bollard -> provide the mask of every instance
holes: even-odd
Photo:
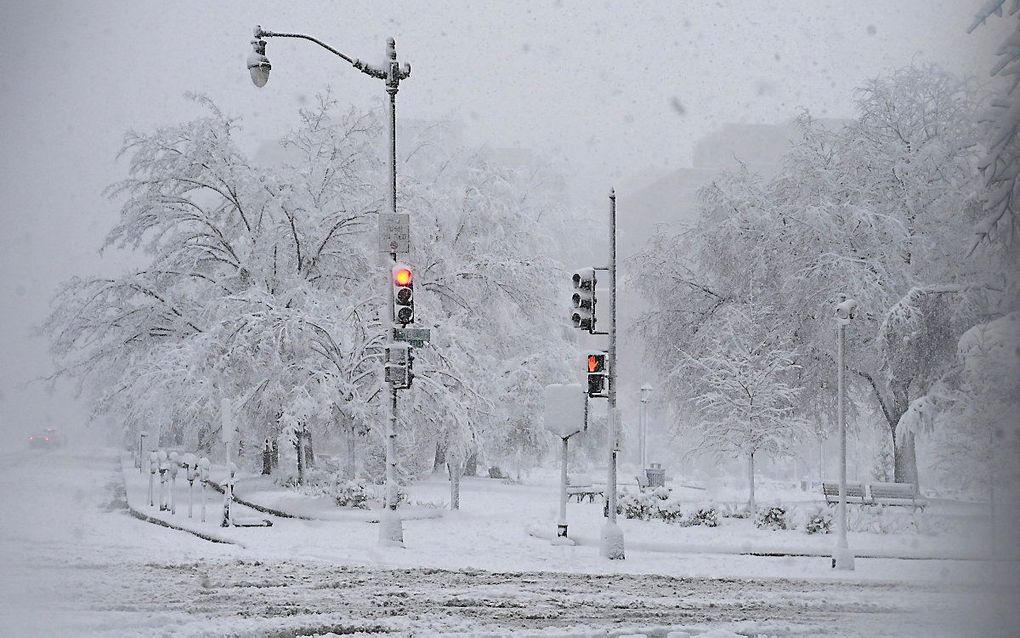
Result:
[[[170,488],[169,493],[170,506],[170,511],[172,515],[176,515],[176,476],[180,466],[179,461],[179,456],[177,452],[172,452],[169,456]]]
[[[206,489],[209,477],[209,473],[210,463],[207,457],[202,457],[199,462],[199,474],[201,482],[202,499],[201,518],[202,523],[206,521],[206,515],[207,493]]]
[[[167,454],[165,450],[159,450],[158,455],[159,463],[158,463],[160,479],[159,512],[168,509],[167,505],[168,501],[167,496],[167,484],[169,464]]]
[[[152,451],[149,456],[148,468],[150,473],[149,480],[148,499],[150,508],[155,505],[154,498],[154,481],[158,466],[158,455],[156,451]]]

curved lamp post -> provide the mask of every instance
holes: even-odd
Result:
[[[835,306],[835,317],[838,331],[837,346],[838,371],[837,376],[837,418],[840,430],[840,462],[838,514],[839,524],[837,545],[832,557],[832,567],[841,570],[854,570],[854,556],[848,547],[846,511],[846,459],[847,437],[845,415],[846,388],[845,383],[845,338],[846,328],[855,316],[858,302],[843,295],[842,300]]]
[[[266,31],[257,25],[254,30],[253,50],[246,63],[254,85],[261,88],[267,83],[272,66],[265,54],[266,43],[265,38],[294,38],[307,40],[316,44],[344,60],[363,73],[385,82],[385,89],[389,97],[389,187],[387,191],[388,213],[396,215],[396,113],[395,100],[400,82],[410,76],[410,64],[398,64],[393,37],[387,39],[386,58],[383,66],[376,66],[351,57],[315,38],[304,34]],[[385,510],[380,518],[380,544],[403,546],[402,523],[397,513],[396,452],[397,389],[386,382],[385,369],[385,357],[380,357],[380,374],[384,388],[389,385],[390,401],[383,400],[386,429],[385,455],[386,461],[386,487]],[[391,266],[397,262],[397,252],[390,252],[388,261],[383,252],[383,270],[386,278],[383,282],[382,309],[380,317],[388,318],[388,325],[394,325],[392,290],[390,282]],[[386,329],[385,342],[387,346],[393,343],[392,330]]]

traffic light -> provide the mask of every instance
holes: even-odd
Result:
[[[594,334],[596,327],[596,277],[594,268],[585,268],[574,272],[572,278],[574,290],[572,297],[573,304],[572,319],[574,326]]]
[[[395,322],[404,325],[414,322],[413,279],[413,274],[410,268],[404,264],[398,263],[392,267],[393,303],[393,314]]]
[[[405,343],[392,343],[385,346],[385,381],[392,384],[396,390],[410,388],[413,378],[413,357],[411,345]]]
[[[598,352],[592,352],[587,355],[586,362],[587,384],[587,393],[589,397],[608,397],[608,372],[606,366],[607,353],[603,351]]]

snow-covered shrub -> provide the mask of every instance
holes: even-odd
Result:
[[[824,506],[820,506],[808,514],[805,520],[804,525],[806,533],[811,534],[830,534],[833,523],[833,514],[831,508]]]
[[[762,529],[781,530],[790,529],[791,527],[786,508],[778,504],[762,508],[757,514],[755,518],[755,526]]]
[[[649,492],[656,498],[664,501],[670,498],[672,489],[664,486],[658,486]]]
[[[684,516],[684,512],[680,500],[671,498],[660,499],[657,494],[652,509],[652,516],[667,523],[681,523]]]
[[[643,493],[638,493],[634,494],[624,491],[620,495],[617,505],[617,513],[622,514],[625,518],[645,520],[649,518],[652,512],[651,504],[647,495]]]
[[[338,507],[345,507],[361,509],[368,509],[368,496],[365,482],[358,480],[351,480],[349,481],[337,481],[334,488],[333,497]]]
[[[718,508],[718,513],[724,518],[732,518],[741,519],[750,517],[750,510],[746,505],[738,504],[724,504]]]
[[[692,512],[688,520],[690,525],[699,525],[709,527],[717,527],[719,524],[719,517],[718,510],[712,506],[702,506]]]

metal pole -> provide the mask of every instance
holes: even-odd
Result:
[[[380,521],[380,544],[403,546],[402,522],[397,512],[396,453],[397,419],[397,389],[392,385],[387,386],[385,378],[385,360],[381,369],[383,387],[389,389],[390,401],[383,400],[386,427],[385,450],[385,509]],[[389,212],[396,215],[397,209],[396,102],[401,74],[396,61],[395,42],[391,37],[387,41],[386,91],[389,96],[389,116],[388,121],[389,143],[389,186],[387,194]],[[396,253],[390,253],[388,260],[383,256],[383,311],[380,316],[386,318],[385,329],[385,344],[393,344],[393,328],[395,321],[392,296],[393,292],[390,280],[392,264],[398,259]]]
[[[647,466],[646,455],[646,401],[643,397],[640,404],[639,444],[639,472],[644,472],[644,470]]]
[[[611,289],[610,316],[611,324],[609,332],[608,371],[609,388],[608,397],[608,441],[607,498],[608,518],[602,532],[601,554],[607,559],[625,559],[623,530],[617,525],[617,431],[619,426],[617,422],[617,359],[616,355],[617,311],[616,230],[616,202],[615,189],[611,189],[609,194],[610,204],[610,241],[609,270]]]
[[[837,544],[837,548],[832,560],[832,567],[843,570],[854,570],[854,559],[848,548],[847,534],[846,501],[846,475],[847,465],[846,460],[847,442],[845,416],[845,324],[840,322],[838,326],[837,353],[838,366],[837,377],[837,416],[840,434],[840,461],[838,514],[839,524]]]
[[[566,516],[567,502],[568,464],[568,437],[563,437],[562,440],[561,454],[560,499],[559,516],[557,533],[557,537],[567,538],[567,520]]]

